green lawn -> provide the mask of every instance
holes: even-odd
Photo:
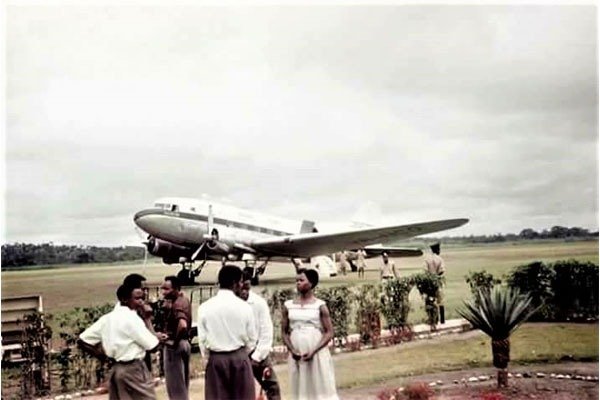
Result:
[[[112,264],[90,264],[82,266],[70,266],[24,271],[5,271],[1,272],[2,288],[2,296],[7,297],[31,294],[42,294],[45,312],[53,313],[67,311],[77,306],[82,307],[102,304],[115,301],[115,291],[125,275],[134,272],[146,274],[149,286],[158,286],[166,275],[177,273],[180,267],[164,265],[155,258],[142,271],[142,263]],[[557,241],[555,242],[522,242],[445,248],[442,254],[447,265],[446,282],[446,298],[447,318],[457,318],[455,310],[470,294],[468,286],[463,278],[470,271],[486,270],[500,278],[516,266],[538,260],[548,262],[571,258],[582,261],[590,261],[598,264],[598,241],[571,242]],[[258,289],[294,288],[294,270],[291,263],[270,263]],[[377,258],[367,260],[366,280],[359,280],[356,273],[323,279],[320,286],[357,285],[366,282],[373,283],[378,281],[378,269],[381,261]],[[405,276],[422,271],[423,257],[394,259],[401,275]],[[414,323],[424,321],[425,315],[422,302],[415,288],[411,293],[411,301],[413,309],[408,319]],[[207,264],[199,278],[200,283],[214,283],[220,263],[212,262]]]
[[[417,375],[433,372],[457,370],[467,368],[492,366],[491,345],[488,336],[482,335],[457,335],[452,338],[426,340],[359,352],[339,354],[334,356],[336,379],[338,388],[364,387],[375,386],[379,383],[393,378]],[[541,362],[558,362],[564,357],[575,360],[598,361],[598,324],[532,324],[524,325],[515,332],[511,339],[511,365]],[[289,382],[286,364],[279,364],[276,369],[285,398],[289,396]],[[203,399],[203,379],[195,379],[191,386],[191,397],[195,399]],[[163,386],[158,389],[158,399],[167,399]],[[197,354],[192,358],[200,358]]]

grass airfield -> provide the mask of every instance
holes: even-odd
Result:
[[[339,389],[381,387],[387,380],[402,377],[411,381],[415,375],[437,371],[448,371],[491,366],[490,342],[486,336],[474,331],[466,335],[457,335],[452,338],[413,342],[381,349],[335,355],[334,359],[337,385]],[[166,275],[177,274],[179,265],[168,266],[155,259],[149,261],[144,270],[141,262],[121,264],[91,264],[76,266],[54,266],[32,270],[2,271],[2,297],[8,297],[40,293],[43,297],[45,311],[52,314],[66,312],[76,307],[83,307],[114,302],[116,289],[125,275],[135,272],[144,274],[148,279],[148,286],[158,286]],[[501,278],[516,266],[536,261],[551,262],[568,259],[598,263],[598,241],[572,242],[557,241],[553,242],[528,242],[446,247],[441,250],[447,266],[446,281],[446,302],[448,318],[457,318],[456,309],[464,299],[470,298],[470,290],[464,278],[471,271],[485,270]],[[511,341],[511,365],[533,363],[559,362],[567,355],[569,359],[598,361],[598,324],[527,324],[518,330]],[[292,263],[271,263],[262,277],[258,291],[294,286],[295,275]],[[355,285],[378,282],[381,258],[367,260],[366,278],[359,280],[356,273],[322,279],[320,286]],[[402,277],[423,271],[423,257],[393,259]],[[413,289],[411,296],[412,309],[409,319],[412,323],[421,323],[425,318],[423,304],[417,290]],[[197,281],[201,284],[214,284],[221,263],[212,262],[207,264]],[[284,396],[289,395],[288,367],[284,364],[276,367]],[[203,379],[193,379],[190,390],[193,398],[203,399]],[[196,377],[201,368],[199,356],[192,356],[192,370]],[[165,387],[161,385],[157,389],[158,399],[166,399]],[[102,400],[108,396],[97,396]]]
[[[2,297],[9,297],[36,294],[43,295],[44,310],[51,314],[69,311],[75,307],[84,307],[114,302],[116,289],[127,274],[135,272],[144,274],[150,287],[159,286],[165,276],[175,274],[181,269],[179,265],[165,265],[158,259],[152,257],[144,268],[142,262],[111,264],[92,264],[60,266],[30,270],[1,271]],[[446,264],[446,298],[447,318],[457,318],[455,310],[471,294],[464,277],[471,271],[485,270],[501,278],[516,266],[536,261],[551,262],[568,259],[598,263],[598,241],[567,242],[563,241],[543,242],[522,242],[482,245],[470,245],[441,248]],[[295,273],[291,263],[270,263],[257,290],[294,287]],[[367,259],[366,279],[359,279],[356,273],[349,272],[346,276],[327,277],[322,279],[320,286],[355,285],[378,282],[381,258]],[[393,259],[401,276],[406,276],[423,271],[423,257]],[[423,305],[417,290],[413,289],[410,296],[413,309],[410,315],[411,322],[416,323],[423,321],[425,317]],[[197,280],[198,284],[215,284],[220,262],[208,262]]]

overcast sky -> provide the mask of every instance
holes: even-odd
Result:
[[[462,217],[470,218],[470,224],[446,233],[450,235],[516,233],[527,227],[539,230],[557,225],[598,229],[598,83],[596,7],[591,6],[439,5],[247,7],[156,6],[7,6],[6,56],[5,219],[2,241],[111,245],[140,243],[131,217],[161,196],[209,196],[233,205],[292,218],[334,222],[403,223]]]

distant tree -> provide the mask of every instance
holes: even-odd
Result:
[[[530,228],[525,228],[527,229],[523,229],[519,234],[519,237],[523,239],[534,239],[539,237],[540,236],[538,232]]]

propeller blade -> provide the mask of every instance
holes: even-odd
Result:
[[[194,253],[191,258],[191,261],[195,261],[202,250],[206,244],[208,242],[204,241],[202,243]]]
[[[147,265],[148,250],[146,246],[144,248],[144,260],[142,270],[142,275],[145,275],[146,263]]]
[[[213,205],[209,204],[208,209],[208,214],[207,229],[207,233],[210,235],[212,235],[214,223],[214,219],[213,215],[212,206]]]

